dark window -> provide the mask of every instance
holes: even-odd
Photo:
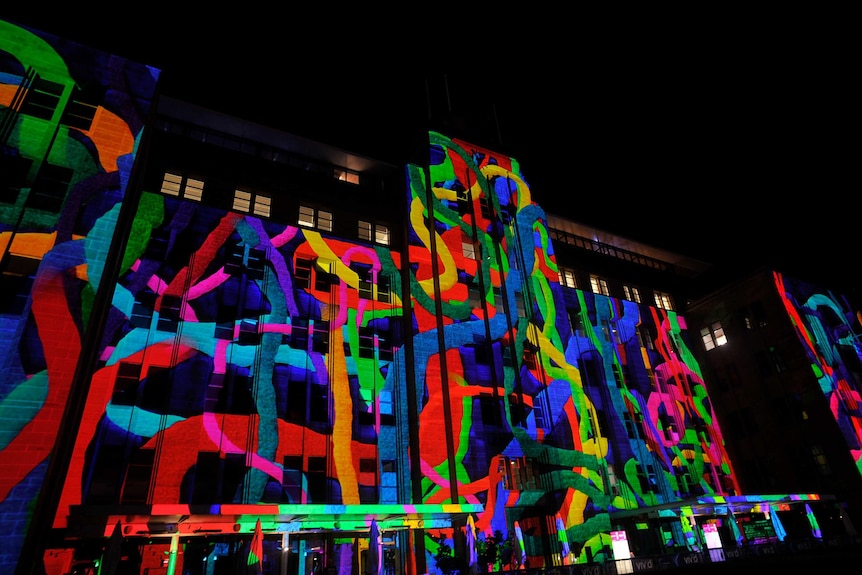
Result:
[[[358,329],[358,344],[359,348],[358,353],[360,358],[367,358],[369,359],[374,357],[374,331],[372,327],[363,326]]]
[[[246,465],[246,455],[243,453],[229,453],[225,455],[223,462],[224,467],[223,471],[221,497],[220,502],[229,503],[240,503],[243,499],[242,495],[243,481],[246,476],[248,469]]]
[[[219,453],[215,452],[199,452],[193,474],[193,489],[191,503],[198,504],[207,504],[218,503],[219,483],[218,479],[219,475],[219,466],[220,462]]]
[[[286,419],[290,422],[300,424],[304,424],[306,420],[307,402],[307,389],[308,385],[305,379],[300,379],[292,379],[288,382],[287,397],[287,410]]]
[[[177,330],[181,312],[182,300],[181,296],[165,295],[162,299],[157,327],[160,331],[176,332]]]
[[[0,313],[6,314],[19,315],[26,309],[26,305],[31,293],[33,285],[41,260],[21,255],[8,254],[0,267],[0,287],[4,296],[0,300]]]
[[[316,268],[315,281],[315,290],[329,293],[331,285],[338,282],[331,272],[331,263],[327,261],[318,260]]]
[[[121,497],[121,504],[143,504],[147,503],[150,484],[154,461],[154,450],[150,449],[137,449],[132,455],[126,473],[125,481]]]
[[[329,420],[329,387],[325,384],[312,383],[310,386],[311,392],[311,396],[309,404],[309,416],[311,422],[323,423],[328,424]]]
[[[104,87],[92,85],[96,87],[81,88],[76,86],[73,90],[71,98],[65,108],[61,119],[61,123],[86,131],[90,129],[99,105],[104,100]]]
[[[45,164],[39,171],[26,202],[27,207],[56,213],[60,211],[74,174],[73,170],[67,167]]]
[[[291,347],[301,350],[307,351],[308,347],[308,320],[300,317],[293,317],[291,320]]]
[[[149,329],[156,302],[156,293],[146,290],[136,294],[135,300],[129,320],[130,324],[134,327],[139,328]]]
[[[21,188],[26,186],[27,177],[32,161],[32,160],[19,156],[3,153],[0,156],[0,202],[13,204],[17,201],[20,194]]]
[[[377,297],[378,301],[385,303],[390,303],[391,299],[391,281],[388,275],[384,274],[378,274],[377,279],[377,290],[378,288]]]
[[[120,362],[117,368],[117,370],[111,402],[116,405],[124,405],[129,406],[135,404],[142,368],[141,364],[134,363]]]
[[[487,427],[502,427],[504,419],[503,416],[503,408],[499,399],[493,396],[487,395],[481,395],[479,398],[480,410],[483,424]]]
[[[282,483],[283,489],[289,503],[302,503],[302,485],[303,469],[301,456],[285,456],[283,459],[283,478]]]
[[[308,457],[308,485],[309,503],[327,503],[328,484],[326,476],[326,457]]]
[[[116,504],[118,489],[124,456],[124,448],[120,445],[101,445],[91,472],[91,478],[87,485],[87,491],[85,495],[85,502],[92,505],[107,504]]]
[[[327,353],[329,350],[330,325],[328,321],[322,320],[314,320],[313,323],[312,346],[312,351],[319,353]]]
[[[312,259],[297,258],[296,263],[296,267],[294,275],[294,281],[297,288],[307,289],[311,286],[311,279]]]
[[[32,83],[24,98],[20,111],[21,113],[46,120],[51,119],[60,101],[63,91],[63,85],[40,78],[36,77]]]
[[[143,259],[161,262],[165,260],[171,236],[170,230],[162,228],[156,228],[151,231],[149,240],[147,244]]]

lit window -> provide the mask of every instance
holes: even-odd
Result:
[[[474,260],[476,259],[475,248],[471,240],[469,243],[468,241],[462,241],[462,253],[465,258]]]
[[[370,222],[360,220],[358,223],[358,239],[365,241],[371,241],[371,234],[372,226]]]
[[[389,245],[390,232],[387,226],[382,225],[360,220],[358,223],[358,236],[360,240],[371,242],[373,236],[373,242],[384,245]]]
[[[606,280],[596,275],[592,274],[591,273],[590,278],[591,288],[594,293],[610,296],[609,289],[608,284]]]
[[[673,311],[673,307],[672,300],[670,295],[666,293],[658,291],[655,291],[654,294],[655,306],[668,310]]]
[[[577,288],[577,285],[574,272],[573,270],[561,267],[559,269],[560,282],[563,286],[571,288]]]
[[[163,181],[161,191],[164,195],[179,196],[180,189],[182,184],[182,176],[170,173],[165,173]]]
[[[178,174],[166,172],[164,176],[161,189],[161,193],[176,197],[184,197],[191,200],[200,202],[202,198],[204,185],[203,181],[191,178],[186,178]]]
[[[254,214],[259,216],[266,217],[270,216],[271,200],[268,196],[257,195],[254,200]]]
[[[235,190],[235,194],[233,204],[233,209],[237,211],[245,212],[249,212],[251,204],[251,193],[239,190]]]
[[[299,211],[299,215],[298,222],[301,226],[313,228],[314,227],[315,211],[314,209],[306,206],[300,206]]]
[[[312,228],[316,228],[322,231],[332,232],[333,226],[333,216],[331,212],[320,210],[316,210],[310,207],[301,205],[299,209],[299,214],[298,223],[302,226]]]
[[[714,322],[708,326],[701,329],[700,333],[704,346],[707,351],[714,349],[716,347],[725,345],[727,340],[720,322]]]
[[[638,287],[636,287],[625,285],[623,287],[625,300],[626,299],[637,303],[641,303],[641,299]]]
[[[335,168],[333,174],[336,179],[350,183],[355,184],[359,184],[359,175],[358,173],[339,168]]]
[[[186,182],[184,197],[196,201],[201,201],[203,192],[204,182],[200,180],[189,178]]]
[[[389,245],[390,239],[390,233],[388,227],[381,225],[375,225],[375,242],[381,244],[385,245]]]

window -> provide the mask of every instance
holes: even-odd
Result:
[[[389,245],[390,241],[390,235],[389,228],[383,225],[360,220],[358,223],[358,236],[360,240],[378,243],[384,245]]]
[[[151,449],[138,449],[132,453],[126,473],[124,484],[120,499],[122,504],[146,504],[147,498],[150,486],[150,480],[153,468],[155,451]]]
[[[301,205],[299,208],[298,224],[303,227],[314,228],[324,231],[331,232],[333,224],[333,216],[331,212],[321,210],[317,210],[308,206]]]
[[[524,457],[513,458],[507,457],[500,457],[498,470],[503,479],[504,488],[511,491],[520,491],[535,488],[536,484],[532,461]]]
[[[480,395],[478,398],[482,423],[487,428],[501,428],[504,424],[503,407],[500,399],[491,395]]]
[[[239,190],[235,190],[233,205],[233,209],[237,211],[245,212],[249,212],[251,203],[251,193]]]
[[[720,322],[716,321],[705,327],[700,330],[700,334],[706,350],[709,351],[715,348],[726,344],[727,340]]]
[[[577,288],[577,285],[574,272],[573,270],[566,268],[560,267],[559,270],[560,282],[563,286],[571,288]]]
[[[253,213],[258,216],[263,217],[269,217],[271,213],[271,199],[267,196],[260,195],[256,195],[255,197]]]
[[[636,331],[640,347],[650,350],[654,350],[655,348],[654,342],[657,337],[657,334],[653,333],[649,327],[644,325],[638,325]]]
[[[360,326],[358,330],[358,357],[363,358],[370,359],[374,357],[374,332],[373,328],[366,326]]]
[[[89,88],[83,89],[77,86],[73,89],[71,98],[66,105],[61,121],[63,124],[86,131],[90,129],[98,108],[98,103],[104,100],[104,88],[92,88],[92,83]]]
[[[388,275],[384,274],[378,273],[377,278],[377,301],[384,303],[391,303],[391,281]]]
[[[157,330],[164,331],[176,332],[181,313],[182,303],[182,298],[178,296],[164,295],[162,299],[157,326]]]
[[[61,208],[74,174],[73,170],[68,167],[45,164],[40,170],[27,199],[27,207],[44,210],[49,212],[58,213]]]
[[[317,228],[324,231],[332,232],[332,213],[330,212],[320,210],[318,214]]]
[[[641,297],[639,291],[637,287],[627,285],[623,285],[624,296],[626,300],[632,301],[636,303],[641,303]]]
[[[145,290],[136,294],[135,299],[129,320],[130,325],[137,328],[149,329],[156,301],[156,295],[153,291]]]
[[[19,196],[22,187],[27,185],[27,175],[33,160],[13,155],[0,152],[0,202],[11,203],[15,203]]]
[[[295,266],[294,279],[295,287],[303,289],[308,289],[311,285],[311,280],[313,260],[304,258],[297,258]]]
[[[329,350],[329,335],[330,337],[329,321],[323,320],[313,320],[312,333],[312,351],[319,353],[327,353]]]
[[[592,274],[590,276],[590,282],[593,293],[600,294],[610,296],[608,284],[606,280],[596,275]]]
[[[381,244],[385,245],[389,245],[390,241],[390,233],[388,227],[381,225],[375,225],[375,242]]]
[[[203,181],[190,178],[186,178],[181,175],[168,172],[164,175],[161,189],[161,193],[177,197],[182,197],[199,202],[202,198],[204,183]]]
[[[817,469],[821,475],[826,476],[831,475],[831,468],[827,458],[822,448],[818,445],[813,445],[811,448],[811,456]]]
[[[472,240],[462,240],[462,254],[465,258],[473,260],[477,259],[476,258],[475,247]]]
[[[115,405],[134,405],[137,394],[137,389],[140,381],[142,370],[142,365],[137,363],[120,362],[117,369],[111,402]]]
[[[671,297],[669,294],[658,291],[654,291],[654,300],[657,307],[665,309],[671,311],[674,309]]]
[[[50,120],[53,116],[54,112],[60,101],[63,91],[63,85],[43,79],[37,76],[33,81],[26,93],[20,109],[21,113],[46,120]]]
[[[332,285],[338,285],[338,280],[336,275],[331,272],[334,267],[334,262],[332,261],[318,258],[316,262],[315,285],[315,290],[325,292],[329,292]]]
[[[263,217],[269,217],[271,213],[271,198],[258,194],[253,194],[249,192],[236,189],[234,197],[233,208],[234,210],[247,213],[251,211],[255,215]]]
[[[359,174],[345,169],[339,168],[334,168],[333,173],[334,177],[338,180],[343,181],[354,184],[359,184]]]
[[[41,260],[28,255],[9,253],[4,259],[0,268],[0,286],[4,295],[0,300],[0,313],[17,315],[22,314],[26,307]]]

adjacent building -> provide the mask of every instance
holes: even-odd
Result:
[[[770,287],[785,298],[767,316],[786,323],[784,361],[801,365],[792,387],[824,435],[795,444],[821,466],[798,481],[758,455],[751,420],[723,387],[751,389],[759,380],[726,380],[722,366],[757,356],[750,344],[740,351],[723,307],[755,306],[752,289],[725,288],[687,308],[689,287],[708,265],[544,212],[515,157],[436,131],[428,131],[416,159],[394,166],[158,94],[158,70],[0,21],[0,117],[3,148],[0,193],[2,312],[0,563],[8,571],[59,575],[114,563],[133,573],[229,574],[251,566],[266,574],[306,573],[318,566],[355,574],[376,563],[407,575],[469,568],[470,559],[492,571],[553,567],[573,571],[609,562],[684,553],[693,560],[727,560],[723,546],[818,538],[795,520],[859,505],[859,319],[852,301],[774,276]],[[763,381],[774,396],[792,388],[782,379]],[[620,568],[647,570],[657,564],[619,564]]]

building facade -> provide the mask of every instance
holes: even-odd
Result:
[[[862,482],[860,463],[862,428],[859,391],[862,380],[859,307],[848,295],[770,270],[762,270],[716,290],[690,304],[687,316],[701,336],[701,365],[710,384],[710,399],[729,433],[727,450],[735,463],[736,475],[744,492],[767,493],[781,489],[793,492],[832,494],[836,500],[824,506],[820,523],[828,530],[839,533],[846,524],[860,525]]]
[[[477,564],[484,570],[574,569],[622,560],[621,548],[645,558],[672,551],[702,557],[715,533],[736,547],[734,512],[750,523],[749,540],[784,538],[772,521],[823,501],[818,491],[748,490],[740,480],[700,362],[702,337],[691,332],[682,308],[684,286],[704,265],[543,212],[515,158],[432,130],[417,161],[397,167],[162,96],[155,105],[158,71],[0,21],[4,137],[2,183],[3,261],[4,315],[1,465],[4,489],[0,504],[2,565],[20,573],[62,574],[119,565],[125,572],[216,575],[253,567],[260,573],[306,573],[320,565],[346,575],[378,563],[397,573],[443,573]],[[101,84],[102,99],[87,127],[72,113],[76,90]],[[47,73],[67,69],[63,85]],[[44,103],[52,88],[64,95]]]
[[[113,289],[118,243],[130,212],[124,210],[139,146],[153,106],[159,71],[0,20],[0,229],[2,297],[0,301],[0,362],[0,438],[0,569],[11,573],[21,557],[22,549],[40,542],[38,518],[54,506],[53,496],[62,481],[63,465],[51,454],[69,450],[77,422],[66,416],[69,408],[81,400],[89,384],[88,366],[97,357],[102,323],[98,311]]]

